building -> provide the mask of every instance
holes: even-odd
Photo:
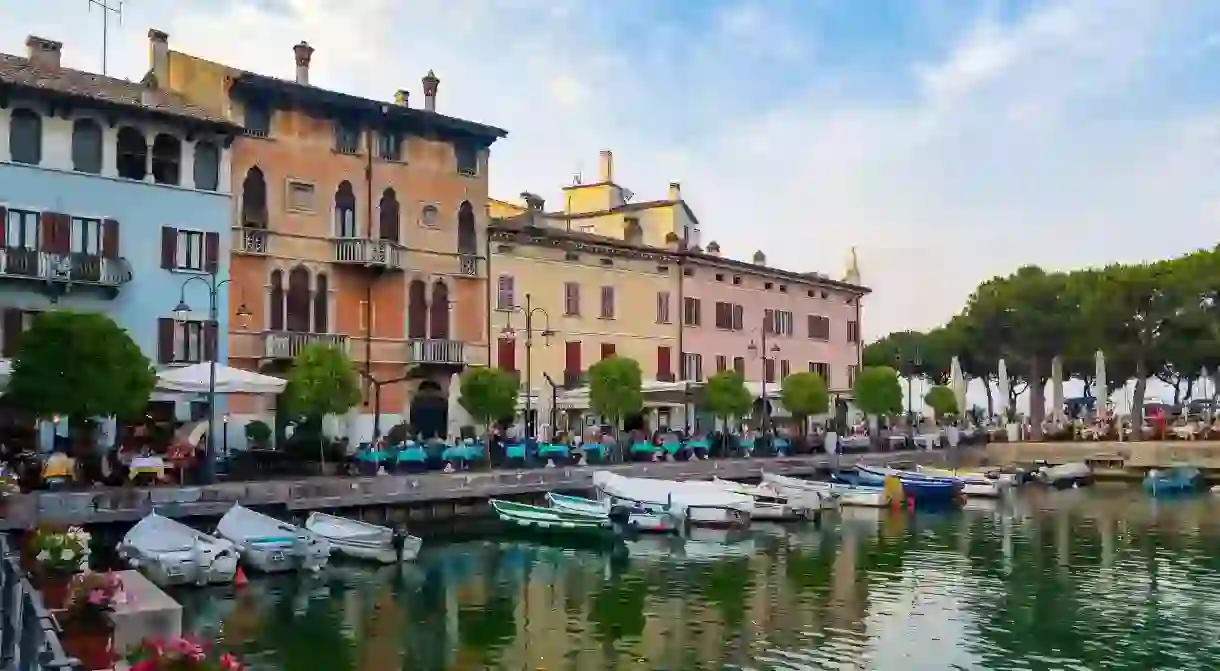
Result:
[[[30,36],[25,56],[0,54],[0,220],[5,224],[0,230],[0,342],[5,357],[12,356],[18,336],[37,312],[62,308],[106,313],[127,331],[149,358],[163,365],[199,362],[214,356],[224,362],[229,348],[219,334],[228,330],[232,306],[225,295],[219,296],[217,325],[208,322],[209,294],[205,282],[187,281],[212,275],[221,282],[229,273],[230,145],[240,127],[155,86],[153,81],[133,82],[63,67],[61,42]],[[194,310],[187,321],[176,321],[174,311],[182,299]]]
[[[399,90],[391,103],[313,87],[308,76],[315,49],[302,42],[283,52],[295,65],[295,79],[287,80],[246,72],[170,50],[166,33],[150,31],[151,68],[156,80],[195,103],[213,109],[241,124],[246,131],[233,148],[232,179],[238,193],[230,228],[233,251],[231,298],[249,303],[253,314],[248,327],[230,329],[231,362],[236,366],[282,372],[305,343],[322,342],[344,346],[365,379],[365,400],[336,431],[362,441],[400,421],[409,421],[424,434],[448,434],[447,397],[452,376],[468,365],[486,365],[488,360],[486,243],[488,148],[506,131],[437,113],[439,79],[430,71],[422,79],[423,107],[410,107],[408,90]],[[244,407],[240,418],[267,414],[267,406]]]

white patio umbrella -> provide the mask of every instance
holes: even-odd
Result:
[[[966,408],[967,385],[964,374],[962,370],[959,358],[955,356],[951,358],[950,384],[956,400],[958,408],[958,413],[960,417],[965,417],[967,406]]]
[[[454,373],[451,377],[448,388],[447,405],[447,434],[455,439],[460,437],[462,427],[473,423],[469,414],[460,403],[461,392],[460,374]]]
[[[1051,421],[1058,423],[1062,423],[1064,411],[1063,383],[1063,366],[1062,357],[1054,356],[1051,362],[1051,397],[1052,404]]]
[[[1004,421],[1008,421],[1007,414],[1010,389],[1010,383],[1005,360],[1001,358],[998,363],[997,388],[1001,410],[1000,414]]]
[[[1096,408],[1098,415],[1104,410],[1109,396],[1104,355],[1101,350],[1097,350],[1095,354],[1095,371],[1094,394],[1098,408]]]
[[[252,371],[231,367],[217,363],[215,367],[215,391],[220,394],[239,393],[262,394],[276,394],[282,392],[288,381]],[[161,391],[191,393],[205,393],[209,392],[210,363],[203,362],[183,367],[167,369],[158,375],[156,389]]]

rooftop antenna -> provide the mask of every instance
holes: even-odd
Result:
[[[87,7],[90,12],[96,7],[102,11],[103,26],[102,35],[102,75],[107,74],[108,34],[109,22],[111,15],[116,16],[121,26],[122,22],[123,10],[123,0],[87,0]]]

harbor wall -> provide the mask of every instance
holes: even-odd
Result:
[[[1107,466],[1139,471],[1184,464],[1203,469],[1220,469],[1220,441],[1149,441],[1135,442],[1091,441],[1087,442],[1029,442],[991,443],[985,447],[988,462],[994,464],[1030,463],[1041,460],[1053,465],[1075,462],[1104,462]]]

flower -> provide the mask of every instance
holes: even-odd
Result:
[[[43,562],[47,561],[50,557],[50,553],[46,550],[42,550],[36,555],[36,559]]]
[[[146,639],[140,643],[127,659],[132,671],[244,671],[244,665],[230,653],[224,653],[217,656],[201,643],[187,638],[175,638],[165,642],[154,639]]]

